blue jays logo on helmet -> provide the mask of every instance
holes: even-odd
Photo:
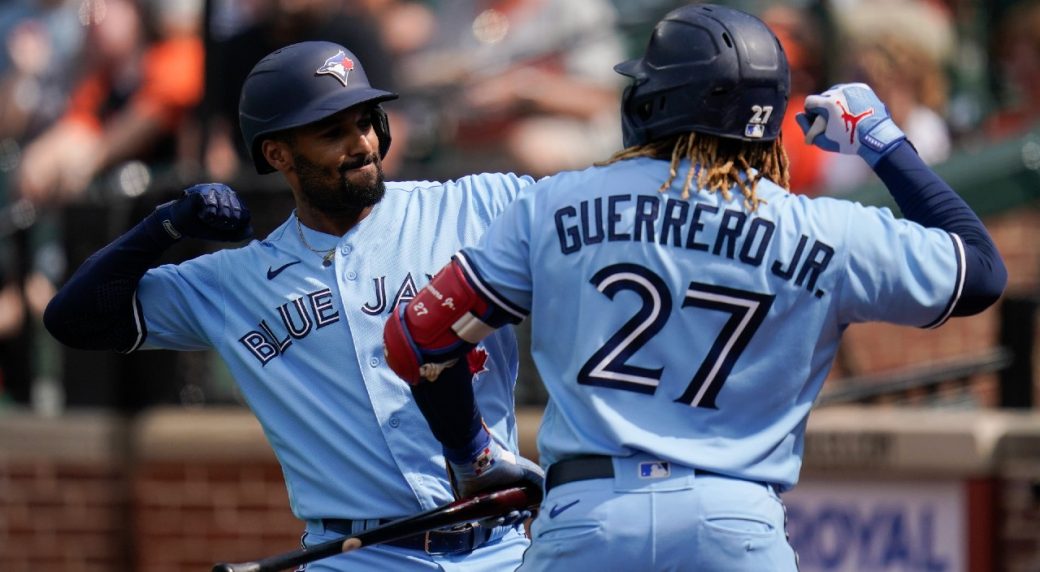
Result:
[[[349,73],[354,69],[354,62],[341,49],[337,54],[326,59],[323,65],[316,70],[316,75],[320,75],[324,74],[331,75],[340,81],[344,87],[347,86]]]

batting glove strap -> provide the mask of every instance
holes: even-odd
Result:
[[[871,167],[875,167],[880,160],[894,149],[899,142],[906,139],[905,135],[889,117],[867,132],[861,135],[861,146],[858,153]]]
[[[477,462],[479,458],[490,450],[491,438],[489,432],[482,425],[479,430],[467,444],[461,447],[454,448],[444,447],[444,454],[446,459],[450,464],[461,465],[473,464]]]

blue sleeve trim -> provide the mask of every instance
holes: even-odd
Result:
[[[468,260],[463,252],[459,250],[454,257],[458,262],[471,283],[487,300],[501,311],[511,317],[510,323],[519,323],[529,314],[529,310],[523,308],[511,302],[494,288],[488,284],[474,265]]]

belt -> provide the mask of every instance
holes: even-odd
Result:
[[[481,526],[473,522],[456,528],[429,531],[386,542],[382,544],[421,551],[431,555],[452,554],[469,552],[491,540],[495,528]],[[348,536],[356,534],[353,520],[345,519],[323,519],[322,522],[326,530],[330,530]],[[393,522],[393,519],[378,519],[378,526]]]
[[[613,457],[602,455],[588,455],[561,460],[549,466],[545,480],[545,493],[556,486],[576,481],[614,477]],[[694,475],[710,475],[723,476],[718,473],[700,469],[694,469]]]

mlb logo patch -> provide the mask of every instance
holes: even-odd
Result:
[[[651,479],[662,478],[670,476],[670,466],[668,462],[664,461],[653,461],[651,462],[643,462],[639,464],[639,477],[645,479]]]
[[[762,138],[764,135],[764,125],[751,123],[746,125],[745,132],[745,137],[752,138]]]

